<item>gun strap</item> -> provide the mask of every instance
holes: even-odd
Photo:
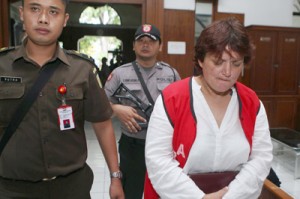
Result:
[[[137,75],[140,82],[148,100],[152,105],[154,105],[154,101],[146,85],[144,80],[138,67],[135,61],[133,62],[132,63],[133,67]]]
[[[58,68],[59,64],[53,62],[42,68],[40,73],[34,84],[24,97],[23,99],[18,106],[12,117],[12,118],[5,131],[0,142],[0,158],[2,153],[2,152],[9,140],[12,136],[25,116],[28,111],[40,92],[44,86],[48,81],[56,69]]]

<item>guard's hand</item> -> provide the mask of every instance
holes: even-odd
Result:
[[[207,194],[202,198],[205,199],[222,199],[222,198],[226,193],[228,191],[228,187],[224,187],[224,188],[216,192],[210,193],[211,194]]]
[[[147,122],[146,119],[140,116],[135,109],[129,106],[122,105],[118,104],[113,104],[112,107],[115,114],[118,118],[126,127],[129,132],[134,133],[135,133],[142,129],[141,128],[136,121]]]
[[[110,188],[109,192],[110,190],[110,198],[113,199],[125,199],[125,198],[122,186],[121,180],[117,178],[112,178],[111,181]]]

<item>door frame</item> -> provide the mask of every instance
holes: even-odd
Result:
[[[158,27],[161,31],[161,36],[163,39],[163,29],[164,25],[163,20],[163,12],[164,8],[163,1],[165,0],[72,0],[72,2],[77,2],[100,3],[107,3],[130,4],[140,4],[142,8],[142,23],[149,23],[153,24]],[[10,37],[9,26],[9,17],[10,19],[9,7],[10,3],[16,1],[14,0],[1,0],[0,3],[0,48],[5,46],[9,46]]]

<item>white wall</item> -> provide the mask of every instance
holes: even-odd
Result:
[[[300,27],[300,16],[294,16],[293,19],[293,26],[296,27]]]
[[[164,8],[167,9],[184,10],[195,10],[195,0],[164,0]]]
[[[196,3],[196,11],[194,11],[198,14],[207,15],[212,15],[212,4],[210,3]]]
[[[244,14],[245,22],[245,26],[252,25],[280,26],[295,27],[300,27],[300,16],[293,16],[293,2],[296,0],[218,0],[218,11],[221,12],[240,13]],[[167,9],[193,10],[195,9],[195,0],[164,0],[164,8]],[[197,7],[195,11],[204,8],[210,13],[211,7],[203,7],[201,8]],[[201,10],[202,14],[207,14],[206,12]]]
[[[245,21],[245,26],[252,25],[257,25],[280,26],[293,26],[293,0],[219,0],[218,9],[219,12],[227,12],[240,13],[244,13]]]

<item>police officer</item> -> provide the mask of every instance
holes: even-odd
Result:
[[[145,159],[144,154],[145,140],[147,128],[143,128],[139,123],[147,123],[147,117],[132,101],[124,100],[120,105],[117,100],[113,95],[121,83],[122,83],[137,97],[147,104],[151,103],[151,99],[147,96],[134,68],[134,64],[136,65],[147,88],[154,102],[165,87],[171,83],[181,78],[178,73],[174,68],[163,62],[157,60],[157,56],[162,47],[160,32],[154,25],[144,24],[139,27],[134,35],[133,50],[135,51],[136,59],[134,62],[123,65],[114,70],[109,77],[105,85],[105,91],[111,102],[114,113],[121,122],[121,126],[122,134],[119,142],[120,168],[123,174],[122,180],[125,197],[131,199],[142,199],[145,173]]]
[[[93,172],[86,163],[87,151],[84,127],[85,120],[91,122],[100,144],[112,176],[110,187],[110,197],[116,199],[124,199],[120,177],[116,144],[111,120],[112,110],[104,91],[100,86],[93,61],[72,51],[67,51],[59,47],[57,40],[69,17],[66,12],[67,0],[23,0],[20,9],[20,17],[24,24],[24,28],[27,36],[20,47],[2,50],[0,56],[0,138],[3,138],[14,115],[18,115],[17,108],[33,86],[38,85],[41,81],[34,83],[40,74],[45,74],[52,67],[56,68],[53,74],[46,83],[7,143],[0,157],[0,199],[24,198],[53,199],[90,199],[90,191],[93,181]]]

